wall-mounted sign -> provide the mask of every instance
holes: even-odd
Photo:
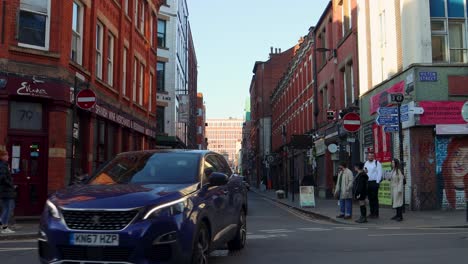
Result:
[[[405,83],[405,81],[400,81],[389,88],[376,94],[370,98],[370,113],[371,115],[377,112],[378,108],[387,106],[390,102],[388,100],[388,94],[403,93],[404,93]]]
[[[337,145],[332,143],[333,144],[329,144],[328,146],[328,150],[330,153],[334,153],[337,152],[338,148]]]
[[[14,95],[34,97],[51,98],[58,100],[69,101],[69,87],[63,83],[51,81],[34,76],[30,77],[18,77],[12,76],[4,77],[0,75],[1,79],[5,80],[6,89],[9,93]]]
[[[466,122],[462,116],[462,109],[465,102],[461,101],[421,101],[418,105],[424,109],[424,113],[420,117],[420,124],[423,125],[450,124],[466,124]]]
[[[419,81],[424,82],[434,82],[438,81],[437,72],[419,72]]]

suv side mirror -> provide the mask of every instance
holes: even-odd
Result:
[[[209,178],[209,182],[211,186],[220,186],[224,185],[228,183],[228,177],[226,174],[217,172],[213,172],[210,176]]]

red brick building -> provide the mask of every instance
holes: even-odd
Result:
[[[255,178],[258,184],[263,180],[271,184],[270,170],[265,165],[264,161],[267,155],[271,154],[271,124],[272,120],[271,99],[272,93],[277,86],[279,81],[286,70],[293,55],[294,49],[292,48],[283,52],[279,49],[275,49],[271,48],[270,57],[268,61],[264,62],[256,61],[253,71],[254,75],[252,78],[250,88],[251,112],[251,121],[252,123],[250,136],[252,153],[256,153],[253,159],[254,165],[250,177]]]
[[[324,196],[331,196],[333,185],[333,175],[337,173],[337,168],[340,161],[346,161],[350,165],[360,160],[359,144],[357,135],[347,132],[343,129],[341,117],[346,113],[359,111],[358,103],[359,93],[358,76],[357,17],[356,0],[333,0],[329,4],[315,27],[317,78],[317,87],[318,111],[316,117],[317,126],[314,133],[318,135],[315,140],[317,170],[316,179],[319,195]],[[332,153],[325,147],[333,144],[337,146],[337,151]],[[357,140],[352,144],[352,139]]]
[[[300,39],[299,43],[294,47],[294,56],[291,61],[287,70],[272,95],[272,149],[276,154],[276,159],[271,165],[273,183],[273,187],[285,190],[294,188],[289,184],[293,181],[297,182],[302,180],[307,173],[306,169],[307,165],[306,152],[307,148],[303,148],[294,150],[291,147],[292,137],[307,134],[313,127],[312,121],[313,83],[313,76],[312,71],[313,59],[312,55],[313,45],[313,29],[312,27],[307,35]],[[286,149],[289,145],[289,151]]]
[[[197,101],[196,108],[197,106],[196,123],[196,142],[198,147],[196,148],[201,149],[207,149],[206,128],[205,129],[206,121],[206,107],[204,103],[204,100],[203,93],[198,93],[196,103]]]
[[[360,159],[357,136],[346,132],[342,127],[341,116],[348,112],[358,111],[358,100],[359,95],[357,57],[357,21],[356,0],[334,0],[328,4],[316,26],[310,29],[308,35],[300,41],[290,66],[272,97],[273,117],[272,133],[273,151],[279,155],[273,164],[273,172],[277,187],[297,191],[300,184],[315,184],[320,196],[329,196],[333,187],[333,176],[336,172],[339,161],[347,161],[351,164]],[[298,146],[292,138],[301,136],[305,139],[304,144]],[[334,143],[338,147],[336,152],[331,153],[326,147]],[[312,149],[308,142],[309,138],[314,141]],[[355,144],[347,141],[351,138],[356,139]]]
[[[11,0],[0,2],[0,10],[4,15],[0,20],[0,148],[10,152],[14,181],[20,187],[16,213],[20,215],[36,215],[40,213],[47,194],[65,186],[71,182],[75,175],[91,172],[118,152],[151,148],[155,137],[156,51],[157,13],[162,0],[116,0],[112,1],[70,0]],[[74,94],[83,89],[91,89],[96,95],[96,105],[88,110],[76,108]]]

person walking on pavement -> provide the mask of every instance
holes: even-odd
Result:
[[[360,223],[366,223],[367,221],[367,217],[366,202],[368,187],[367,188],[368,182],[368,176],[364,170],[364,163],[360,162],[359,162],[355,164],[354,168],[357,173],[357,174],[354,180],[353,187],[353,195],[355,199],[359,201],[361,217],[355,222]]]
[[[394,220],[399,221],[399,222],[403,220],[402,212],[403,210],[404,180],[404,176],[399,168],[400,168],[400,162],[397,158],[392,161],[391,183],[392,205],[396,210],[396,215],[390,219]]]
[[[334,193],[335,197],[339,199],[340,209],[340,215],[337,216],[337,218],[351,219],[352,215],[352,199],[353,175],[352,171],[347,168],[346,162],[341,162],[339,166],[339,170],[337,182]]]
[[[368,159],[364,165],[365,170],[369,178],[368,183],[368,197],[369,201],[370,213],[369,218],[379,218],[379,202],[378,198],[379,186],[382,179],[382,167],[381,163],[375,160],[375,156],[373,152],[368,152]]]
[[[14,209],[15,201],[16,194],[11,175],[10,169],[8,164],[9,156],[8,152],[0,149],[0,199],[2,206],[1,221],[2,225],[0,229],[0,233],[4,234],[13,233],[15,232],[8,227],[8,225],[11,213]]]

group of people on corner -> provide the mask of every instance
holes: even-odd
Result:
[[[379,203],[378,196],[380,184],[383,178],[382,164],[375,159],[374,153],[368,153],[367,160],[365,163],[359,162],[353,165],[356,175],[354,176],[352,171],[348,167],[346,162],[340,163],[338,176],[336,182],[334,196],[339,199],[340,213],[336,218],[352,219],[353,199],[359,202],[361,217],[355,221],[361,223],[366,223],[368,218],[379,219]],[[391,220],[402,221],[404,186],[404,176],[400,169],[400,161],[397,159],[392,159],[392,170],[390,175],[391,181],[391,187],[392,205],[396,210],[396,214]],[[369,201],[370,213],[371,214],[367,215],[366,199]]]
[[[0,150],[0,193],[1,219],[0,217],[1,224],[0,233],[5,234],[14,233],[14,231],[9,228],[9,222],[15,206],[16,191],[14,186],[8,161],[9,161],[9,156],[8,151]]]

